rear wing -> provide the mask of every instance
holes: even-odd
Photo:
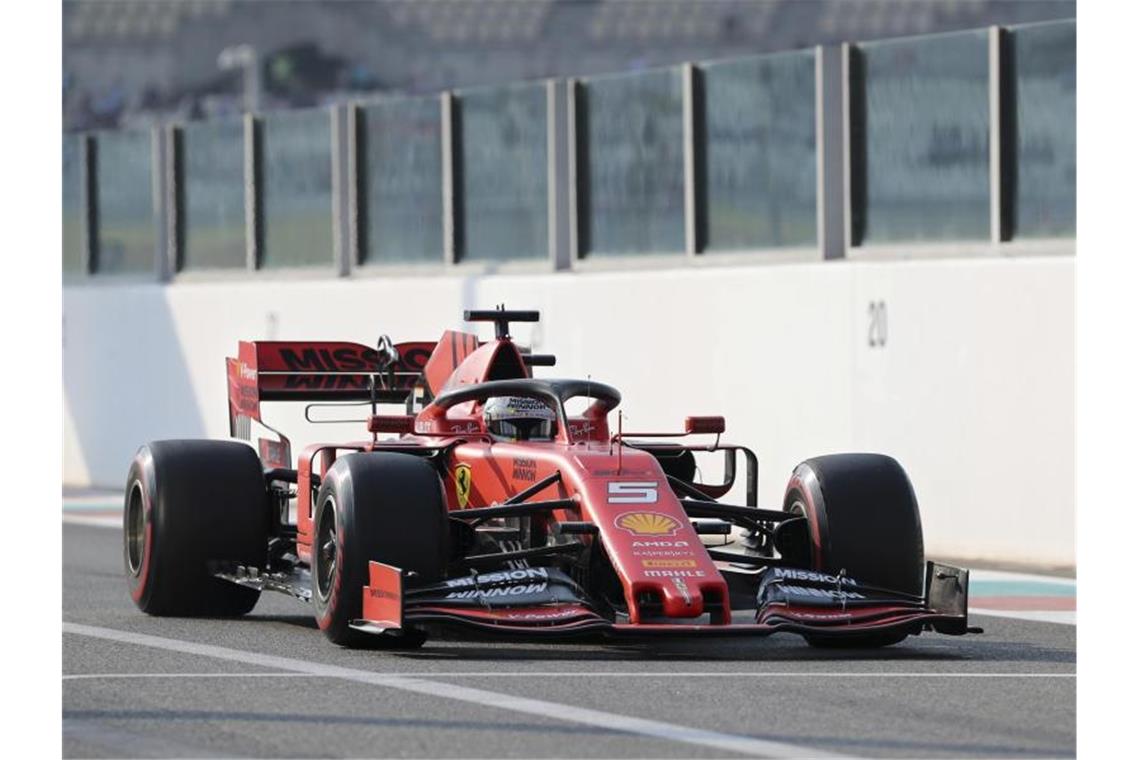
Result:
[[[232,437],[250,441],[252,420],[277,434],[278,440],[259,438],[259,452],[266,467],[289,467],[290,447],[288,439],[263,421],[260,406],[263,401],[404,403],[409,416],[440,393],[467,358],[484,346],[475,334],[447,330],[439,341],[418,341],[393,344],[387,336],[381,337],[376,348],[349,342],[311,341],[240,341],[237,358],[226,358],[230,431]],[[482,378],[501,379],[529,374],[529,366],[554,366],[555,358],[515,347],[509,353],[516,358],[509,368],[476,366],[471,369]],[[490,321],[496,324],[496,341],[509,341],[509,322],[538,322],[538,311],[508,311],[502,308],[491,311],[465,311],[464,320],[473,322]]]
[[[237,358],[226,358],[231,437],[250,440],[250,420],[265,424],[261,417],[260,404],[264,401],[368,401],[374,399],[379,403],[404,403],[413,390],[437,342],[408,342],[393,345],[383,338],[379,349],[348,342],[304,341],[240,341]],[[281,457],[277,452],[263,450],[274,441],[262,441],[262,456],[267,464],[277,464]],[[288,443],[282,436],[286,461]]]

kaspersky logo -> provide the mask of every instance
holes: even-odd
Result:
[[[682,524],[671,516],[655,512],[624,512],[615,518],[614,525],[635,536],[673,536],[680,528]]]

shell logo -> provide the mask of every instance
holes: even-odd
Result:
[[[615,519],[615,525],[635,536],[672,536],[680,529],[681,525],[676,519],[664,514],[653,512],[628,512],[618,515]]]

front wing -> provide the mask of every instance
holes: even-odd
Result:
[[[533,636],[564,636],[587,633],[620,636],[661,635],[768,635],[782,631],[820,638],[860,637],[870,634],[917,634],[927,629],[956,636],[981,630],[967,626],[968,571],[937,563],[927,562],[925,592],[921,599],[860,584],[857,580],[786,568],[771,569],[759,583],[755,613],[734,616],[731,623],[718,623],[668,619],[633,624],[612,620],[599,613],[582,590],[567,575],[553,568],[531,568],[455,578],[436,585],[418,586],[402,569],[371,561],[369,585],[364,589],[363,619],[353,622],[354,629],[380,634],[395,634],[406,628],[433,625],[468,628],[497,633]]]

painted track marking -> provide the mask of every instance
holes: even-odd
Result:
[[[1076,613],[1072,611],[1006,610],[995,610],[971,607],[968,613],[972,615],[1009,618],[1039,622],[1043,622],[1075,626],[1077,624]]]
[[[239,757],[231,752],[221,754],[201,747],[191,746],[170,740],[136,733],[109,726],[91,720],[65,717],[62,722],[62,731],[64,738],[98,747],[113,757],[159,757],[230,758]]]
[[[83,514],[75,514],[65,513],[62,520],[66,524],[122,530],[122,519],[121,515],[109,516],[102,516]]]
[[[618,732],[671,741],[758,757],[821,758],[847,757],[807,747],[746,736],[723,733],[541,700],[514,696],[489,690],[436,682],[419,677],[392,675],[222,647],[80,624],[63,622],[64,633],[188,654],[309,675],[324,676],[527,714],[543,718],[582,724]]]
[[[675,678],[822,678],[831,679],[854,678],[919,678],[1044,679],[1076,679],[1076,673],[938,673],[910,672],[888,673],[814,672],[719,672],[715,673],[679,671],[671,672],[574,672],[533,671],[529,672],[430,672],[409,674],[393,673],[380,674],[396,677],[469,678]],[[66,674],[62,676],[63,680],[183,678],[215,678],[340,677],[333,675],[320,676],[316,674],[293,672],[263,673],[112,673]]]
[[[312,677],[307,674],[294,672],[286,673],[266,673],[262,672],[244,673],[234,673],[226,672],[224,673],[100,673],[78,674],[63,674],[62,680],[135,679],[182,678],[251,678]]]

